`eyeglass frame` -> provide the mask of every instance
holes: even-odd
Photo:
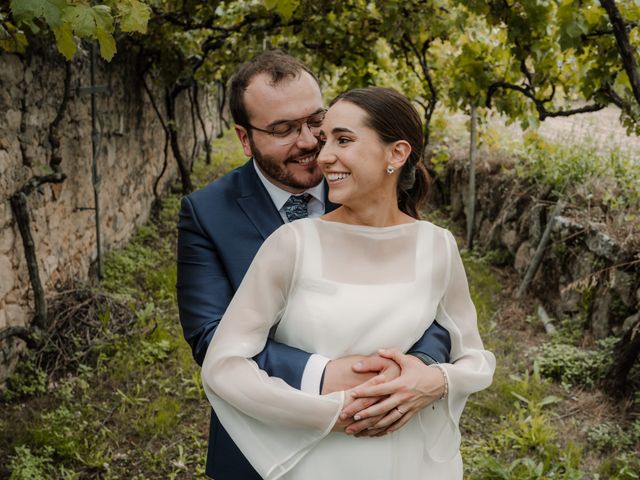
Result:
[[[322,121],[328,110],[329,109],[324,108],[310,115],[296,119],[289,120],[278,122],[277,121],[276,125],[297,122],[297,133],[291,142],[283,144],[281,145],[287,145],[295,143],[300,136],[302,132],[303,124],[306,124],[310,131],[312,127],[308,124],[309,119],[314,116],[321,114],[323,115]],[[283,139],[286,137],[279,137],[278,134],[271,130],[262,129],[254,126],[249,123],[244,127],[264,133],[268,134],[276,139]]]

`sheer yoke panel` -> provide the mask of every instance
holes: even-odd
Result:
[[[410,224],[384,228],[371,228],[359,226],[352,226],[324,221],[318,227],[319,249],[321,253],[322,278],[332,281],[354,284],[385,284],[414,282],[416,271],[416,246],[418,229]]]

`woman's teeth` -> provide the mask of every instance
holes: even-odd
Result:
[[[350,176],[350,173],[328,173],[326,176],[329,181],[336,181],[341,180]]]

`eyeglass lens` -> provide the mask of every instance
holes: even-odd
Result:
[[[319,135],[322,123],[326,112],[320,112],[309,116],[309,117],[284,123],[279,126],[272,133],[276,141],[281,145],[287,145],[296,142],[302,131],[303,124],[306,124],[312,135],[316,136]]]

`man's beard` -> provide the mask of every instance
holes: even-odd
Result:
[[[288,187],[298,190],[305,190],[318,185],[322,179],[322,175],[318,168],[317,175],[302,179],[296,178],[294,172],[286,170],[286,164],[300,158],[313,154],[317,155],[319,148],[299,151],[297,155],[288,157],[284,162],[278,161],[268,156],[263,155],[250,138],[250,144],[255,160],[263,172],[269,177]]]

